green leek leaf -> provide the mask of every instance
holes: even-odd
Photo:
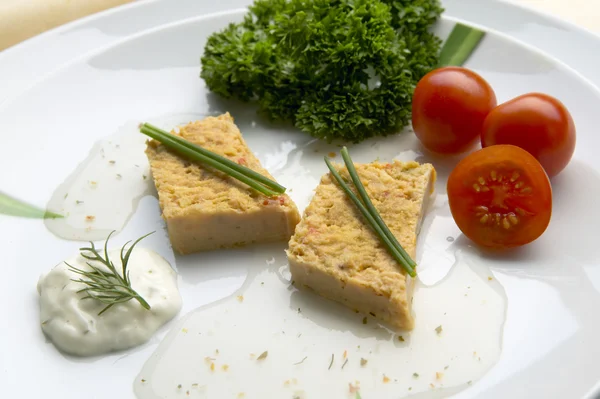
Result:
[[[461,23],[457,23],[448,38],[444,43],[440,54],[439,67],[450,66],[462,66],[468,59],[484,36],[485,32],[473,27],[467,26]]]
[[[63,216],[36,207],[2,193],[0,193],[0,214],[2,214],[27,218],[62,218]]]

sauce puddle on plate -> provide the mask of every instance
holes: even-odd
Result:
[[[474,262],[465,253],[457,252],[455,265],[444,279],[431,287],[417,281],[414,297],[413,308],[416,315],[416,327],[411,333],[394,333],[378,324],[373,318],[357,314],[340,305],[291,286],[285,256],[281,246],[277,259],[269,258],[269,252],[257,252],[259,263],[249,260],[251,270],[242,288],[230,297],[193,311],[177,324],[146,363],[134,383],[135,394],[142,399],[191,397],[196,398],[356,398],[357,390],[363,399],[399,398],[414,395],[429,397],[442,397],[462,390],[484,375],[497,361],[501,352],[503,328],[507,306],[504,290],[488,270]]]
[[[95,143],[85,160],[80,163],[74,172],[56,189],[47,205],[47,209],[62,214],[65,218],[45,219],[45,224],[49,231],[61,238],[69,240],[95,241],[104,239],[113,230],[117,232],[122,230],[136,210],[140,199],[148,195],[156,195],[145,153],[147,137],[138,131],[139,121],[125,123],[116,133]],[[159,118],[152,118],[149,122],[167,130],[190,121],[202,119],[207,115],[200,114],[178,114]]]

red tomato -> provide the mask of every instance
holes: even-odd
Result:
[[[459,67],[445,67],[434,70],[423,77],[417,85],[414,93],[412,105],[412,123],[415,134],[425,147],[431,151],[439,153],[461,153],[470,148],[481,134],[483,122],[490,111],[497,105],[495,93],[489,84],[478,74],[470,70]]]
[[[508,248],[524,245],[537,239],[546,229],[550,221],[552,209],[552,191],[548,176],[539,162],[528,152],[518,147],[510,145],[496,145],[479,150],[462,159],[449,176],[447,187],[450,210],[457,225],[465,236],[481,246],[493,248]]]
[[[575,149],[576,137],[575,125],[571,116],[566,108],[558,99],[545,94],[531,93],[520,96],[497,107],[486,117],[481,138],[483,148],[498,144],[510,144],[523,148],[535,157],[542,165],[550,177],[557,175],[565,168],[571,159]]]

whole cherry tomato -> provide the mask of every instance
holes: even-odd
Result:
[[[412,123],[415,134],[425,147],[431,151],[439,153],[460,153],[469,149],[481,134],[484,120],[490,111],[497,105],[495,93],[489,84],[478,74],[468,69],[460,67],[445,67],[434,70],[423,77],[416,86],[412,104]]]
[[[539,162],[528,152],[518,147],[510,145],[496,145],[479,150],[462,159],[448,177],[447,189],[450,209],[455,222],[465,236],[481,246],[493,248],[507,248],[519,246],[529,243],[541,236],[550,222],[552,210],[552,191],[548,176]]]
[[[557,99],[548,95],[539,93],[531,93],[520,96],[500,105],[490,112],[484,122],[481,140],[482,146],[486,147],[501,144],[510,144],[523,148],[535,157],[542,165],[550,177],[557,175],[565,168],[571,159],[574,152],[576,141],[576,132],[574,122],[567,108]]]

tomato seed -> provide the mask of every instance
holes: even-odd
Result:
[[[533,189],[530,187],[526,187],[520,190],[522,191],[519,191],[523,194],[529,194],[533,192]]]

